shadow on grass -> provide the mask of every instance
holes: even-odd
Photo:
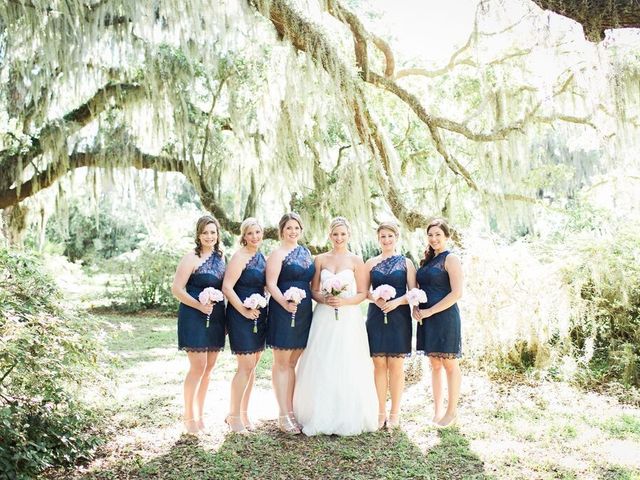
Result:
[[[184,479],[191,478],[204,479],[386,479],[487,478],[482,461],[470,451],[468,441],[456,430],[438,432],[440,442],[424,454],[403,431],[379,432],[352,437],[321,436],[308,438],[303,436],[288,436],[277,432],[274,422],[266,422],[255,434],[244,436],[229,433],[217,449],[213,448],[205,436],[200,438],[184,435],[173,445],[167,454],[156,457],[145,463],[141,463],[139,458],[122,462],[103,471],[95,471],[87,478]]]

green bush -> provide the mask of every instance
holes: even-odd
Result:
[[[571,334],[572,341],[579,349],[583,349],[588,339],[593,339],[594,351],[591,361],[597,366],[603,380],[612,379],[620,380],[626,385],[640,386],[640,245],[638,241],[640,237],[640,226],[632,223],[618,225],[615,231],[590,235],[586,238],[574,241],[579,258],[566,267],[566,277],[575,293]],[[602,369],[603,361],[609,367]]]
[[[51,279],[45,274],[43,265],[35,255],[14,253],[0,247],[0,478],[32,478],[47,467],[69,465],[91,456],[100,439],[95,430],[98,423],[95,415],[80,399],[82,385],[96,377],[98,373],[98,360],[103,350],[83,318],[72,311],[62,301],[61,295]]]
[[[153,308],[169,311],[176,311],[177,303],[171,292],[171,287],[176,268],[180,258],[182,250],[173,246],[146,241],[141,244],[137,250],[120,257],[115,265],[115,271],[124,276],[124,283],[117,287],[114,296],[122,302],[121,307],[129,311],[136,311]]]

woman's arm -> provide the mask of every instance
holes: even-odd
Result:
[[[321,291],[321,282],[320,282],[322,266],[322,258],[324,254],[320,254],[314,259],[315,272],[311,282],[311,289],[312,297],[317,303],[322,304],[326,304],[326,299]]]
[[[206,314],[210,314],[213,309],[213,305],[204,305],[187,293],[185,288],[188,280],[199,258],[193,254],[186,254],[180,261],[177,267],[172,286],[171,291],[175,298],[184,304],[200,311]]]
[[[234,308],[247,319],[255,319],[259,317],[260,313],[257,309],[250,309],[245,307],[233,288],[240,277],[248,259],[246,255],[236,252],[232,257],[227,267],[223,281],[222,290],[225,296]]]
[[[284,259],[285,253],[282,248],[278,248],[268,256],[266,263],[266,286],[273,299],[286,310],[292,313],[297,310],[297,306],[292,302],[287,302],[277,284],[278,278],[282,268],[282,262]]]

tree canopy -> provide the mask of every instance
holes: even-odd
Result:
[[[495,215],[521,216],[531,204],[563,208],[565,201],[590,182],[590,173],[624,165],[637,129],[637,59],[622,37],[611,35],[597,45],[585,40],[580,28],[536,6],[564,13],[593,27],[634,26],[637,11],[632,2],[512,2],[510,9],[500,0],[478,2],[466,42],[458,46],[444,65],[434,66],[426,59],[405,54],[397,41],[402,32],[376,32],[375,11],[366,2],[262,0],[243,2],[173,1],[78,0],[46,2],[11,0],[0,7],[0,208],[8,210],[81,167],[98,168],[106,175],[121,167],[182,173],[194,186],[203,205],[220,219],[224,228],[237,233],[243,216],[266,215],[276,206],[301,212],[313,231],[321,230],[328,216],[346,212],[362,223],[392,215],[411,230],[425,224],[428,216],[481,207]],[[275,237],[275,229],[269,228],[266,236]]]

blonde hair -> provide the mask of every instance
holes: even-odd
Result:
[[[397,238],[399,238],[400,234],[400,230],[398,226],[395,222],[389,221],[384,221],[386,222],[381,222],[378,226],[376,230],[377,235],[379,235],[382,230],[387,230],[392,232],[396,237]]]
[[[257,219],[253,217],[247,217],[242,223],[240,227],[240,243],[242,246],[246,246],[247,242],[244,238],[245,235],[250,228],[256,226],[263,232],[263,227]]]
[[[340,226],[344,226],[347,230],[348,233],[351,234],[351,229],[350,225],[348,221],[345,217],[338,216],[333,219],[332,220],[329,226],[329,232],[331,233],[336,228]]]
[[[299,225],[301,230],[304,229],[302,221],[300,215],[294,212],[285,213],[281,218],[279,222],[279,237],[282,238],[284,229],[286,224],[289,220],[295,220]]]

